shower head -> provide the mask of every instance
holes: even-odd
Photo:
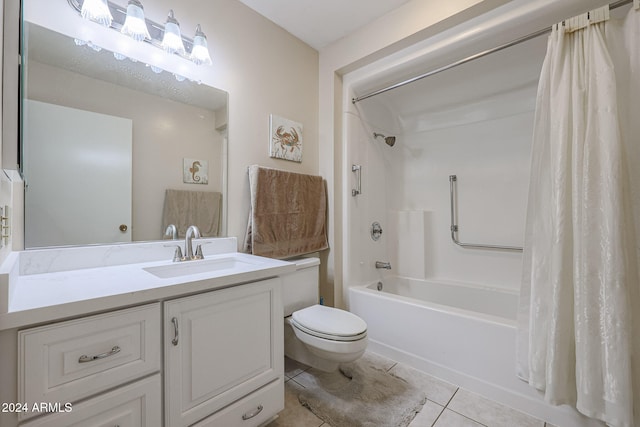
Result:
[[[396,137],[394,136],[386,136],[382,134],[378,133],[374,133],[374,138],[382,137],[387,145],[391,147],[393,147],[396,141]]]

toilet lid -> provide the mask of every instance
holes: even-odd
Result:
[[[325,338],[340,340],[349,340],[360,339],[366,335],[367,325],[361,318],[349,312],[335,308],[319,305],[315,305],[295,312],[292,315],[293,324],[306,332]]]

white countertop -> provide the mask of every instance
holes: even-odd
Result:
[[[8,329],[149,302],[255,281],[295,271],[295,264],[283,261],[235,252],[225,252],[232,246],[225,238],[225,243],[204,246],[206,259],[174,263],[168,254],[172,254],[173,248],[166,248],[166,243],[128,245],[47,250],[40,254],[30,251],[13,254],[5,261],[0,272],[0,291],[5,293],[4,309],[0,309],[0,330]],[[165,278],[158,277],[145,269],[163,266],[196,266],[203,263],[214,264],[220,259],[220,268],[192,274],[186,274]],[[142,248],[147,253],[160,250],[160,260],[148,260],[159,256],[146,256],[145,262],[137,262],[129,256],[129,264],[113,264],[114,252],[118,253],[115,259],[123,259],[123,252],[134,254]],[[71,261],[65,258],[71,255],[77,257],[75,267]],[[71,249],[73,254],[64,252]],[[233,263],[224,263],[230,259]]]

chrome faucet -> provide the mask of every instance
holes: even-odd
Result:
[[[391,265],[390,262],[386,262],[376,261],[375,264],[375,268],[378,269],[386,269],[390,270],[391,269]]]
[[[169,224],[166,229],[164,234],[166,237],[170,236],[172,240],[177,240],[178,238],[178,234],[176,226],[173,224]]]
[[[197,226],[191,224],[188,228],[185,234],[185,260],[203,259],[202,250],[200,245],[197,245],[195,256],[193,252],[192,239],[200,239],[201,235],[199,230]]]

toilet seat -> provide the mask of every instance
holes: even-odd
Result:
[[[356,341],[366,338],[366,331],[367,325],[361,318],[347,311],[320,305],[315,305],[297,311],[292,314],[291,322],[292,326],[305,333],[320,338],[335,341],[341,341],[345,342]]]

